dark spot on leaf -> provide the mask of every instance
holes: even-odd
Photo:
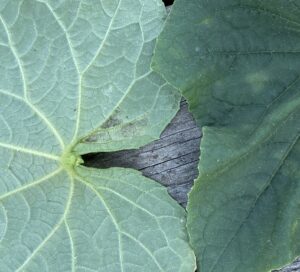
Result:
[[[85,141],[83,142],[88,142],[92,143],[93,142],[97,142],[98,137],[96,135],[92,135],[87,138],[83,140]]]
[[[120,125],[121,123],[122,125],[122,121],[116,118],[114,118],[113,116],[109,118],[101,127],[101,128],[105,129]]]
[[[138,130],[139,130],[143,127],[146,127],[148,124],[148,119],[140,119],[142,120],[137,120],[133,122],[131,122],[123,126],[121,130],[121,134],[125,137],[131,137],[136,135]]]
[[[123,121],[116,117],[119,115],[120,111],[121,110],[117,109],[114,112],[114,114],[110,116],[108,120],[104,121],[106,122],[102,124],[101,128],[105,129],[120,125]]]
[[[163,0],[163,1],[165,5],[165,6],[169,6],[173,4],[174,2],[174,0]]]

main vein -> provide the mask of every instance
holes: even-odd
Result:
[[[46,181],[55,176],[59,174],[62,170],[62,168],[58,168],[58,169],[52,172],[47,175],[46,175],[39,179],[31,182],[15,189],[6,193],[2,195],[0,195],[0,201],[15,194],[20,193],[35,186],[40,184],[45,181]]]
[[[284,155],[277,165],[268,179],[265,185],[259,193],[251,206],[245,217],[241,222],[237,229],[233,234],[231,238],[225,245],[220,254],[216,259],[214,263],[211,267],[210,272],[212,272],[217,265],[219,261],[224,254],[226,250],[234,240],[245,224],[246,222],[254,211],[255,207],[256,207],[257,203],[264,193],[268,190],[271,185],[273,180],[284,163],[288,157],[293,148],[299,140],[300,134],[297,134],[297,135],[287,149]]]
[[[49,153],[42,152],[35,150],[18,146],[10,144],[0,142],[0,147],[7,148],[5,149],[10,149],[15,151],[30,154],[36,156],[44,157],[48,159],[59,161],[60,161],[60,157]]]
[[[19,272],[23,270],[36,255],[47,243],[53,236],[62,225],[64,223],[70,209],[71,204],[74,191],[74,182],[71,178],[70,183],[70,190],[67,202],[65,208],[65,210],[61,218],[58,223],[54,226],[52,230],[46,237],[31,254],[16,271],[17,272]]]
[[[148,254],[159,269],[159,271],[165,272],[164,271],[164,270],[159,263],[156,258],[149,249],[136,238],[127,232],[121,229],[117,222],[116,216],[112,213],[111,209],[99,191],[94,188],[92,184],[91,184],[87,181],[79,177],[77,177],[78,180],[93,191],[103,204],[105,208],[110,216],[119,234],[119,251],[120,255],[121,271],[123,271],[122,263],[123,257],[121,250],[120,252],[121,246],[120,242],[121,240],[121,234],[125,235],[126,236],[135,242]],[[134,202],[130,201],[131,205]],[[116,191],[111,190],[114,192]],[[104,188],[103,186],[102,189]]]
[[[101,52],[107,40],[109,35],[115,19],[118,12],[120,8],[122,0],[119,0],[119,2],[114,14],[111,19],[108,27],[104,37],[99,47],[91,61],[90,61],[86,67],[82,72],[80,75],[80,80],[79,97],[78,104],[77,119],[75,131],[74,136],[72,141],[73,143],[76,139],[78,135],[79,131],[81,114],[82,94],[82,79],[85,74],[94,62]]]
[[[102,195],[90,184],[86,181],[78,177],[77,176],[77,180],[78,180],[95,193],[96,196],[98,197],[105,208],[111,219],[116,229],[118,234],[119,252],[119,259],[121,272],[125,271],[124,270],[123,265],[123,255],[122,251],[121,234],[122,232],[118,224],[114,214],[110,211],[112,210],[110,209]]]
[[[5,21],[1,15],[0,13],[0,21],[2,24],[4,28],[7,35],[7,36],[9,47],[18,65],[20,73],[22,80],[24,94],[24,98],[22,100],[27,103],[32,110],[42,119],[49,129],[50,129],[57,139],[63,150],[64,150],[65,147],[64,142],[56,129],[47,117],[33,104],[32,104],[28,98],[28,93],[26,81],[25,72],[23,67],[22,62],[18,55],[16,48],[14,46],[11,35],[9,31],[9,29]]]

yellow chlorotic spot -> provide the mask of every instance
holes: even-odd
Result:
[[[246,77],[246,82],[250,84],[253,88],[253,90],[258,91],[258,92],[262,90],[264,88],[265,84],[268,80],[269,79],[267,75],[265,73],[261,72],[253,72],[255,73],[248,74]]]

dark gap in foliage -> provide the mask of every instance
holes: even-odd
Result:
[[[111,168],[112,167],[117,167],[132,168],[138,170],[136,166],[134,161],[132,162],[124,160],[124,156],[123,153],[126,152],[128,153],[128,156],[132,155],[131,153],[137,151],[135,150],[125,150],[127,151],[106,152],[96,153],[92,153],[81,156],[84,161],[84,166],[89,167],[93,167],[103,169]]]
[[[173,4],[174,2],[174,0],[163,0],[163,1],[165,5],[165,6],[169,6]]]
[[[150,143],[138,149],[123,150],[114,152],[110,152],[92,153],[82,156],[85,167],[105,169],[113,167],[118,167],[134,169],[140,171],[144,176],[156,181],[167,187],[170,195],[184,207],[187,201],[187,192],[189,192],[194,180],[198,175],[199,145],[200,147],[201,131],[197,126],[194,119],[188,110],[188,106],[184,98],[181,102],[180,110],[172,121],[162,134],[159,140]]]

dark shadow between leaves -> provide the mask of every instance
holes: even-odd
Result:
[[[165,6],[169,6],[173,4],[174,2],[174,0],[163,0],[163,1],[165,5]]]
[[[133,150],[126,150],[114,152],[90,154],[83,156],[84,165],[88,167],[102,168],[119,167],[131,168],[142,172],[143,175],[157,181],[168,188],[170,195],[184,207],[187,201],[187,194],[190,190],[194,180],[198,174],[198,169],[199,151],[201,134],[200,130],[196,125],[191,114],[187,111],[187,103],[183,100],[181,103],[181,109],[173,120],[161,135],[160,139],[149,144],[139,149]]]

